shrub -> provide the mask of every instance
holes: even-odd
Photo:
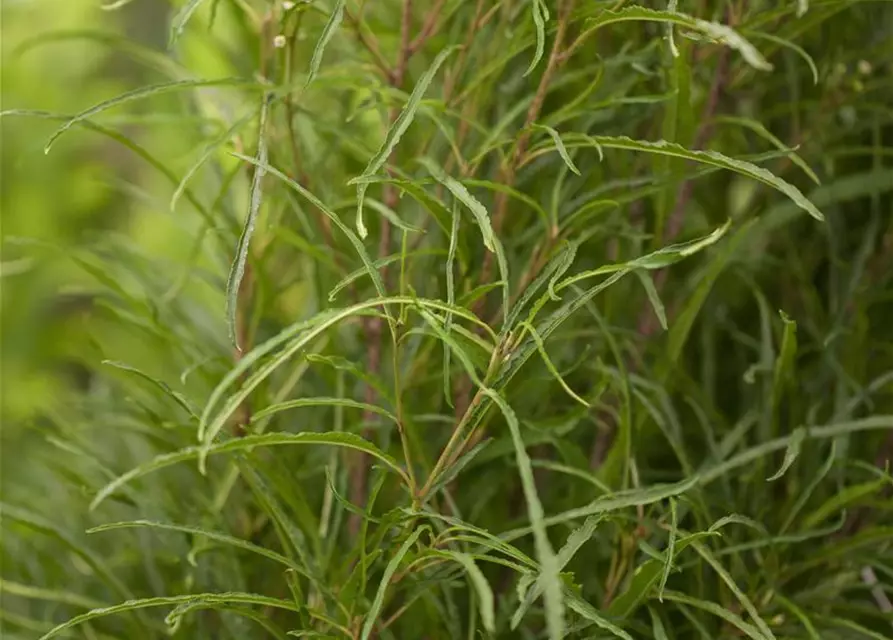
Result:
[[[66,353],[82,369],[83,385],[42,401],[32,420],[18,420],[14,452],[4,451],[3,625],[10,637],[74,635],[87,638],[285,638],[824,638],[889,638],[893,558],[888,467],[893,429],[891,84],[891,10],[882,3],[836,1],[647,3],[575,1],[190,2],[171,15],[170,54],[113,39],[114,50],[149,65],[148,84],[66,117],[17,110],[4,115],[58,119],[46,148],[52,154],[81,128],[124,146],[147,167],[131,179],[129,220],[57,251],[18,240],[14,250],[78,267],[87,320]],[[127,107],[126,128],[107,114]]]

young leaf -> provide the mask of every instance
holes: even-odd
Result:
[[[674,143],[665,141],[648,141],[636,140],[623,136],[590,136],[569,134],[563,137],[566,148],[574,148],[599,145],[603,147],[658,154],[681,158],[733,171],[751,178],[769,186],[781,192],[800,208],[819,221],[825,220],[823,215],[803,194],[798,188],[767,170],[748,161],[732,158],[716,151],[708,151],[691,150]]]
[[[258,411],[253,415],[252,420],[259,420],[277,413],[295,408],[313,406],[325,406],[354,408],[384,416],[395,423],[399,422],[395,415],[379,406],[357,401],[348,398],[326,397],[309,397],[290,400],[268,406]]]
[[[324,55],[325,49],[331,39],[340,26],[343,16],[346,0],[338,0],[322,32],[311,57],[310,68],[307,79],[305,83],[305,89],[311,83],[318,73]]]
[[[361,175],[351,180],[347,184],[357,184],[357,216],[356,225],[359,236],[364,239],[368,233],[363,220],[363,202],[367,185],[362,179],[374,175],[381,169],[412,122],[424,95],[440,67],[449,55],[454,51],[457,47],[447,47],[437,56],[432,64],[419,80],[404,107],[388,131],[384,141],[379,149],[369,162]]]
[[[536,344],[544,363],[549,371],[558,382],[564,391],[573,399],[585,407],[590,408],[589,403],[573,391],[565,381],[549,357],[542,339],[532,325],[525,320],[517,324],[530,334]]]
[[[463,566],[473,587],[477,593],[480,607],[481,620],[485,631],[489,633],[495,633],[494,595],[491,588],[485,577],[474,561],[473,557],[465,553],[450,551],[441,551],[437,553],[454,560]]]
[[[645,290],[650,303],[658,319],[663,330],[667,332],[668,326],[665,309],[658,292],[650,275],[642,270],[636,270],[635,273],[639,279]]]

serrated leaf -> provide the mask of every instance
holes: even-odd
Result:
[[[628,21],[651,21],[672,23],[703,34],[714,40],[739,52],[747,63],[757,69],[765,71],[770,71],[774,68],[751,43],[733,29],[725,25],[696,18],[692,16],[674,11],[654,10],[639,6],[630,6],[616,11],[604,9],[597,17],[587,20],[588,28],[595,28],[614,23]]]
[[[481,620],[485,631],[491,633],[495,632],[494,596],[491,588],[484,575],[474,562],[474,558],[470,554],[452,551],[439,551],[438,554],[451,559],[462,565],[478,597],[480,610]]]
[[[388,131],[384,141],[379,149],[369,162],[361,175],[347,183],[357,185],[357,214],[356,225],[359,236],[364,239],[368,233],[363,220],[363,203],[367,186],[361,179],[375,174],[382,168],[413,120],[424,95],[440,67],[446,59],[457,47],[453,46],[447,48],[440,52],[432,64],[419,80],[415,86],[405,106]]]
[[[396,424],[398,421],[395,415],[379,406],[353,400],[348,398],[328,397],[308,397],[290,400],[268,406],[260,410],[253,416],[253,420],[259,420],[277,413],[295,408],[315,406],[325,406],[354,408],[384,416]]]
[[[687,149],[678,144],[665,141],[643,141],[621,136],[587,136],[576,134],[569,134],[564,137],[565,147],[572,148],[600,145],[601,147],[660,154],[681,158],[730,170],[758,181],[779,191],[785,195],[795,204],[814,218],[820,221],[824,221],[824,216],[803,194],[799,189],[769,171],[750,162],[732,158],[716,151],[699,151]]]

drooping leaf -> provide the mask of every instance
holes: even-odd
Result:
[[[310,85],[318,73],[327,45],[340,26],[342,21],[346,0],[337,0],[336,4],[325,25],[314,50],[311,59],[309,72],[305,83],[305,87]]]
[[[362,174],[347,184],[357,184],[357,217],[356,222],[357,232],[361,238],[365,238],[368,232],[363,220],[363,202],[367,185],[360,179],[375,175],[384,165],[413,120],[424,95],[440,67],[456,47],[449,47],[440,52],[432,64],[421,77],[415,86],[406,104],[388,131],[384,141],[378,151],[370,160]]]

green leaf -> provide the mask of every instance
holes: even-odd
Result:
[[[320,36],[312,55],[310,63],[310,68],[305,86],[309,86],[318,73],[324,55],[325,49],[331,39],[340,26],[342,21],[346,0],[338,0]]]
[[[466,572],[471,583],[477,593],[480,609],[481,619],[485,632],[494,633],[496,629],[494,607],[494,596],[491,588],[485,577],[474,561],[473,557],[465,553],[445,550],[436,552],[437,554],[451,559],[462,565]]]
[[[77,616],[55,627],[39,639],[48,640],[59,635],[63,632],[89,621],[111,615],[147,608],[173,606],[201,602],[209,605],[244,604],[281,609],[292,611],[298,611],[291,601],[249,593],[239,592],[226,592],[222,593],[204,593],[188,595],[149,598],[130,600],[111,606],[92,610]]]
[[[589,408],[590,404],[576,393],[570,387],[565,381],[549,357],[542,339],[537,332],[533,325],[525,321],[521,321],[518,326],[522,328],[531,335],[536,344],[542,358],[548,370],[557,381],[565,392],[573,399],[585,407]]]
[[[422,533],[430,528],[426,525],[414,530],[404,541],[400,547],[389,561],[384,571],[376,594],[369,611],[366,616],[360,636],[361,640],[369,640],[384,603],[385,593],[393,576],[403,559]]]
[[[535,485],[532,466],[521,435],[518,421],[513,411],[506,401],[497,392],[484,388],[484,393],[491,398],[503,414],[509,427],[516,454],[516,461],[533,533],[537,559],[540,565],[540,577],[543,587],[547,626],[550,640],[563,640],[565,632],[563,589],[559,572],[558,561],[547,535],[543,509]]]
[[[673,549],[673,557],[667,557],[663,560],[649,559],[637,567],[627,590],[613,600],[606,613],[613,618],[627,618],[641,605],[654,587],[663,581],[663,576],[666,566],[685,548],[698,539],[721,535],[716,532],[705,531],[688,535],[677,540]],[[659,586],[659,596],[662,600],[665,590],[665,586]]]
[[[403,109],[387,132],[385,139],[378,151],[370,160],[360,177],[351,180],[347,184],[357,184],[357,216],[356,225],[359,236],[364,239],[368,233],[363,220],[363,202],[367,186],[360,179],[375,175],[384,165],[412,122],[424,95],[440,67],[446,59],[457,47],[447,47],[437,56],[432,64],[419,80]]]
[[[565,596],[568,607],[577,613],[584,619],[609,632],[614,636],[626,640],[634,640],[632,636],[616,625],[594,607],[590,604],[579,597],[566,591]]]
[[[250,242],[254,232],[262,201],[262,186],[267,164],[267,148],[265,138],[265,129],[269,106],[269,98],[265,96],[261,110],[258,137],[257,161],[255,165],[249,196],[249,210],[237,245],[236,252],[226,284],[227,321],[231,343],[240,351],[237,328],[240,290],[248,257]]]
[[[56,140],[74,126],[102,112],[125,103],[151,96],[178,91],[184,89],[219,86],[257,85],[254,81],[240,78],[226,78],[214,80],[182,80],[157,84],[139,88],[102,102],[79,113],[72,117],[51,135],[44,148],[44,152],[48,153]]]
[[[294,408],[314,406],[325,406],[354,408],[378,414],[392,420],[395,424],[399,421],[395,415],[379,406],[357,401],[348,398],[328,397],[310,397],[296,399],[274,404],[257,411],[251,420],[260,420],[271,415]]]
[[[793,434],[759,444],[728,459],[708,467],[699,473],[700,478],[699,484],[703,486],[727,474],[733,470],[747,465],[767,455],[787,448],[794,437],[800,437]],[[807,428],[806,439],[828,439],[869,430],[893,430],[893,415],[877,415],[855,421],[835,423],[824,426]]]
[[[603,516],[589,516],[580,527],[571,532],[565,543],[557,554],[558,572],[562,571],[572,559],[583,545],[591,539],[598,525],[603,520]],[[542,595],[544,587],[541,577],[537,577],[531,588],[524,594],[524,598],[511,618],[511,629],[515,630],[534,601]]]
[[[790,467],[799,455],[808,430],[801,426],[795,429],[788,443],[783,462],[778,471],[767,479],[767,481],[774,481],[780,479]]]
[[[446,278],[447,298],[448,304],[455,304],[455,281],[454,266],[460,226],[460,217],[457,204],[455,202],[452,209],[452,218],[448,254],[446,262]],[[443,356],[443,374],[444,396],[447,403],[452,406],[450,348],[444,343]],[[450,332],[452,320],[452,314],[447,312],[444,322],[444,329],[446,333]]]
[[[707,548],[706,546],[695,540],[691,545],[714,570],[738,600],[744,609],[749,614],[764,638],[771,640],[775,640],[775,636],[767,624],[759,614],[758,610],[744,592],[740,589],[732,576],[719,562]]]
[[[816,184],[820,184],[819,178],[804,160],[792,149],[787,146],[760,123],[752,119],[735,116],[718,116],[714,119],[720,123],[724,123],[735,124],[749,129],[766,140],[778,149],[787,153],[787,157],[797,166]]]
[[[667,591],[664,595],[665,600],[691,606],[708,612],[724,620],[731,625],[737,628],[747,636],[753,640],[767,640],[767,636],[762,633],[753,625],[746,622],[739,616],[735,614],[718,604],[673,591]]]
[[[174,390],[163,381],[152,376],[136,368],[126,364],[105,359],[102,363],[133,374],[151,383],[158,388],[173,400],[193,417],[197,419],[198,415],[189,401],[180,393]]]
[[[857,503],[864,498],[880,491],[888,482],[885,477],[875,480],[850,486],[836,493],[819,507],[805,518],[802,527],[808,529],[818,525],[834,513],[842,510],[851,504]]]
[[[735,159],[715,151],[699,151],[687,149],[678,144],[661,140],[656,142],[636,140],[623,136],[588,136],[577,134],[569,134],[564,137],[565,147],[570,148],[591,147],[597,144],[603,147],[672,156],[730,170],[758,181],[779,191],[785,195],[795,204],[814,218],[820,221],[825,220],[823,215],[803,194],[798,188],[765,169],[745,160]]]
[[[469,209],[480,228],[484,245],[489,251],[495,252],[497,241],[490,222],[490,218],[485,206],[473,196],[462,183],[448,175],[433,161],[428,158],[422,158],[417,160],[425,167],[435,180],[447,188],[454,197]]]
[[[100,533],[115,530],[131,528],[148,528],[179,532],[203,537],[265,557],[300,573],[305,575],[305,569],[295,563],[288,558],[273,551],[227,534],[190,526],[173,524],[147,520],[134,520],[103,524],[87,530],[88,534]]]
[[[525,77],[532,72],[542,58],[545,47],[545,23],[549,18],[549,12],[544,0],[531,0],[531,11],[536,33],[536,47],[533,59],[524,74]]]
[[[569,155],[567,150],[563,143],[560,134],[553,128],[545,125],[537,124],[533,124],[534,128],[543,130],[549,135],[555,144],[560,156],[567,166],[570,171],[577,175],[581,175],[579,170],[573,162]]]
[[[638,270],[634,272],[640,281],[644,288],[649,301],[659,321],[661,326],[664,331],[668,331],[668,324],[665,309],[658,292],[650,275],[642,270]]]
[[[258,447],[289,445],[322,445],[353,449],[370,455],[383,462],[385,466],[406,479],[405,473],[399,464],[392,457],[381,451],[373,444],[354,434],[348,433],[320,433],[305,432],[296,434],[288,433],[271,433],[256,435],[251,435],[214,444],[209,447],[189,447],[170,453],[160,455],[153,459],[134,468],[110,482],[101,489],[91,503],[90,510],[94,509],[104,500],[123,486],[136,479],[158,470],[185,461],[197,459],[200,454],[212,455],[252,449]]]
[[[178,11],[171,21],[168,47],[172,48],[181,36],[187,24],[204,0],[188,0]]]
[[[658,588],[658,596],[659,600],[663,601],[663,593],[670,573],[672,569],[672,565],[675,552],[675,546],[677,535],[677,514],[676,501],[673,497],[669,499],[671,514],[671,525],[666,553],[666,560]]]
[[[627,21],[651,21],[675,24],[705,35],[715,41],[738,51],[747,63],[757,69],[764,71],[770,71],[774,68],[751,43],[733,29],[723,24],[707,21],[674,11],[655,10],[637,6],[631,6],[617,11],[609,10],[603,10],[597,17],[587,20],[587,25],[591,30],[609,24]]]

